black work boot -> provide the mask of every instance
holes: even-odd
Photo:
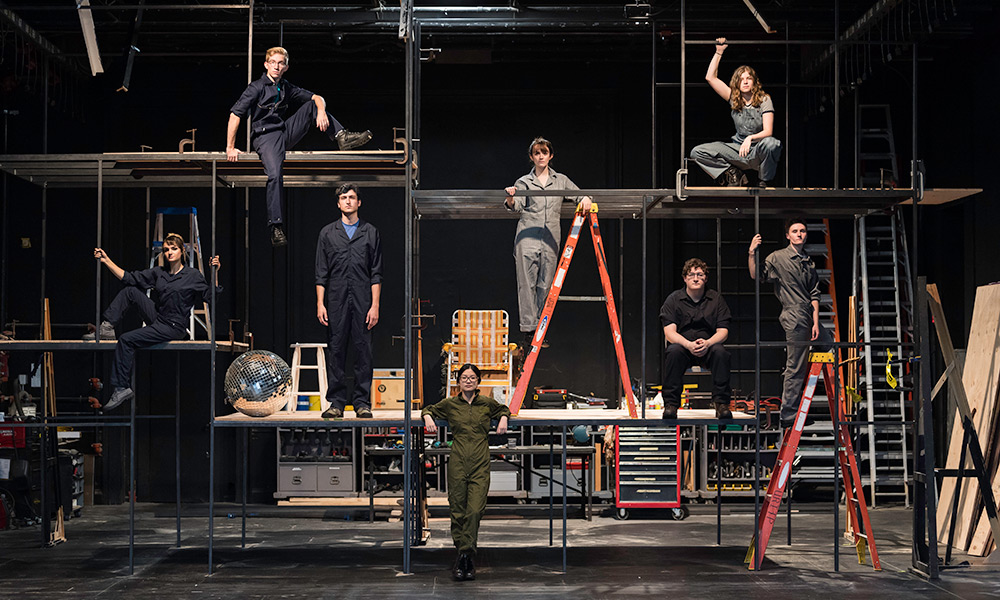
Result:
[[[475,572],[475,567],[472,553],[468,553],[464,555],[466,559],[465,566],[465,580],[475,580],[476,577]]]
[[[370,141],[373,137],[369,129],[362,132],[352,132],[345,130],[341,130],[335,136],[339,149],[342,151],[350,150],[362,146]]]
[[[664,419],[677,419],[678,406],[670,404],[664,405],[664,411],[662,417]]]
[[[273,247],[278,247],[285,246],[288,242],[281,223],[271,225],[271,242]]]
[[[733,418],[732,413],[727,403],[720,402],[715,404],[716,418],[721,419],[729,419]]]
[[[467,554],[461,552],[456,559],[455,563],[452,570],[453,579],[456,581],[464,581],[466,578],[466,571],[465,567]]]

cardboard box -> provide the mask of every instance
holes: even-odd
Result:
[[[403,369],[374,369],[371,392],[372,410],[405,410],[404,392],[405,379]],[[412,409],[421,409],[419,398],[414,398]],[[411,393],[415,396],[419,396],[419,390],[415,390],[415,382]]]

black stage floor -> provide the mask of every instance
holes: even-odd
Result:
[[[724,510],[722,546],[716,546],[715,506],[695,506],[689,519],[674,522],[662,511],[637,512],[625,522],[598,516],[591,522],[576,518],[569,519],[569,573],[561,573],[560,521],[555,521],[555,546],[548,547],[548,523],[544,512],[491,508],[481,530],[477,581],[455,583],[447,573],[454,556],[442,508],[434,508],[429,545],[413,549],[411,575],[401,574],[401,523],[359,521],[368,511],[349,514],[340,509],[252,506],[248,527],[248,549],[240,549],[239,506],[222,506],[216,517],[216,572],[207,574],[206,507],[185,507],[181,548],[175,548],[174,505],[140,504],[137,511],[136,574],[127,577],[127,506],[87,507],[82,517],[67,523],[68,542],[46,549],[37,547],[37,528],[0,532],[0,598],[114,598],[129,594],[160,598],[451,598],[718,598],[985,598],[1000,595],[1000,576],[981,569],[946,570],[939,581],[931,582],[909,573],[911,511],[897,506],[871,511],[883,572],[859,565],[851,545],[841,544],[841,572],[833,572],[832,515],[824,505],[805,505],[793,515],[794,545],[785,545],[784,515],[776,527],[763,572],[751,573],[741,564],[752,529],[752,504]]]

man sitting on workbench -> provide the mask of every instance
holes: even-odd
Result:
[[[706,289],[708,270],[706,263],[697,258],[691,258],[683,264],[682,275],[685,287],[671,293],[661,307],[660,318],[667,344],[665,356],[662,386],[662,396],[664,404],[663,419],[675,419],[680,405],[683,375],[690,366],[695,365],[708,368],[712,374],[713,387],[712,396],[717,418],[726,419],[733,418],[729,406],[731,397],[730,376],[730,353],[722,344],[727,338],[731,315],[728,305],[718,292]]]

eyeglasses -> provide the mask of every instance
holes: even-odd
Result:
[[[285,61],[278,61],[270,60],[266,62],[268,65],[277,66],[283,66],[287,64]]]
[[[691,272],[685,277],[692,279],[703,279],[708,278],[706,274],[702,272]]]
[[[459,378],[459,381],[464,382],[476,382],[479,378],[474,375],[470,375],[472,376],[463,376]]]

